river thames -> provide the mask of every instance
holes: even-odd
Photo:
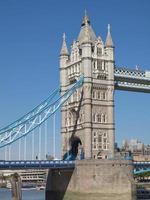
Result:
[[[25,200],[44,200],[45,198],[45,191],[38,191],[35,189],[31,190],[27,189],[29,190],[23,190],[22,193],[22,199]],[[12,200],[11,195],[11,190],[9,189],[0,189],[0,200]]]

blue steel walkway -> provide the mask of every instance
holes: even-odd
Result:
[[[74,168],[75,166],[75,161],[71,161],[55,160],[29,160],[23,161],[25,160],[15,161],[16,160],[12,161],[6,161],[2,160],[1,162],[0,160],[0,170],[5,170],[10,169],[12,170],[17,169],[21,169],[19,170],[24,169],[59,169]]]
[[[14,160],[10,161],[0,160],[0,170],[5,170],[24,169],[65,169],[74,168],[75,166],[75,161],[65,160],[25,160]],[[143,172],[150,171],[150,162],[135,162],[135,160],[132,164],[134,167],[134,174],[142,173]]]

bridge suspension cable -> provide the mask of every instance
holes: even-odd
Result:
[[[55,135],[56,137],[55,132],[55,128],[56,130],[55,123],[55,114],[54,112],[53,119],[53,157],[55,158],[56,157],[55,146]]]
[[[45,149],[44,156],[46,159],[47,151],[47,129],[48,129],[47,125],[47,121],[45,121],[44,126],[45,124],[44,128],[45,134],[45,142],[44,146],[45,144]]]
[[[32,132],[32,152],[31,157],[33,161],[34,158],[34,144],[35,146],[34,141],[34,129]]]
[[[41,103],[32,110],[26,114],[24,115],[20,118],[12,123],[1,129],[0,130],[0,134],[1,134],[7,131],[7,130],[11,130],[10,129],[20,125],[21,124],[25,121],[30,119],[32,117],[37,114],[52,102],[52,101],[55,97],[60,91],[60,88],[57,89],[52,92],[52,94],[50,94],[48,98]]]
[[[18,120],[5,127],[0,130],[0,148],[9,145],[13,143],[19,139],[24,137],[25,142],[26,144],[26,137],[27,135],[38,127],[39,127],[50,117],[61,107],[74,92],[77,89],[83,85],[84,78],[82,75],[79,80],[75,83],[61,96],[57,97],[56,94],[58,93],[58,89],[53,92],[49,97],[38,106],[30,112],[25,115]],[[24,156],[26,151],[26,150],[26,146],[24,150]],[[55,131],[54,133],[54,139],[55,137]],[[55,153],[55,147],[54,149],[54,155]],[[9,157],[10,159],[10,155],[9,153]],[[38,137],[41,138],[41,136]],[[40,145],[39,148],[41,148]],[[55,129],[55,124],[54,127]],[[41,144],[40,140],[39,141]]]

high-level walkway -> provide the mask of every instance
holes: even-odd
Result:
[[[116,67],[114,70],[115,86],[116,89],[121,90],[131,91],[140,92],[144,92],[149,93],[150,91],[150,71],[146,71],[136,70],[125,68],[120,68]]]

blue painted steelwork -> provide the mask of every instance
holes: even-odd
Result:
[[[115,88],[121,90],[132,91],[141,92],[145,92],[150,93],[150,71],[142,71],[138,69],[133,70],[126,68],[115,68],[114,70]]]
[[[148,172],[150,172],[150,168],[146,168],[148,169],[135,170],[137,169],[134,170],[134,174],[136,175]]]
[[[75,166],[75,160],[25,160],[14,160],[10,161],[0,160],[0,170],[5,169],[40,169],[59,169],[74,168]],[[140,174],[146,172],[150,172],[150,162],[133,162],[134,168],[133,174],[134,172],[135,176],[136,174]],[[141,167],[143,168],[139,168],[139,164]],[[138,167],[137,169],[137,165],[138,163]]]
[[[25,160],[27,161],[22,160],[18,161],[19,160],[16,160],[12,161],[0,161],[0,170],[5,169],[5,170],[9,169],[13,170],[14,169],[20,169],[18,170],[25,169],[59,169],[74,168],[75,166],[75,161],[70,161],[54,160]]]
[[[57,89],[52,92],[52,94],[50,94],[48,98],[41,103],[32,110],[17,120],[12,123],[1,129],[0,130],[0,134],[2,134],[6,131],[19,125],[25,121],[30,119],[32,117],[37,114],[48,105],[52,102],[58,93],[59,95],[60,89],[60,88]]]
[[[134,161],[133,164],[135,167],[142,167],[147,166],[145,167],[149,166],[150,168],[150,161]]]
[[[82,75],[79,80],[76,81],[63,95],[58,97],[53,101],[50,101],[53,99],[51,98],[55,96],[54,94],[57,92],[54,92],[52,96],[43,102],[44,103],[39,105],[41,106],[36,107],[36,109],[31,111],[19,120],[16,121],[10,125],[9,125],[1,130],[0,131],[0,148],[1,148],[8,145],[25,136],[38,127],[51,116],[61,107],[76,90],[77,89],[83,85],[84,78]]]
[[[140,174],[146,172],[150,172],[150,162],[148,161],[141,161],[137,162],[139,161],[135,161],[133,162],[134,170],[134,174]]]

